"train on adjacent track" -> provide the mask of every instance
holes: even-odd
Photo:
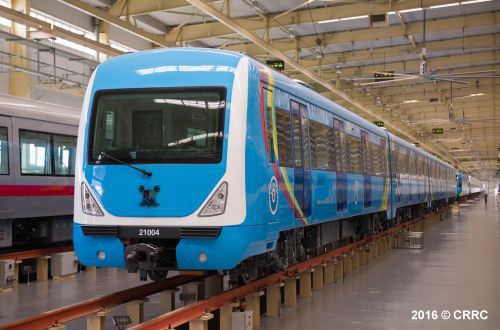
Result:
[[[78,124],[81,110],[62,106],[4,95],[0,95],[0,249],[15,247],[28,244],[51,244],[55,242],[72,241],[74,177]]]
[[[460,200],[465,200],[473,197],[477,197],[484,192],[484,184],[479,180],[475,178],[468,174],[457,171],[457,198]]]
[[[367,121],[291,79],[244,55],[232,52],[190,48],[146,51],[117,57],[104,62],[95,70],[85,96],[79,130],[76,169],[74,244],[79,260],[86,265],[105,267],[125,267],[144,278],[163,279],[170,270],[228,270],[235,280],[245,281],[272,270],[282,269],[319,251],[361,237],[455,201],[457,196],[456,172],[452,166],[408,142]]]

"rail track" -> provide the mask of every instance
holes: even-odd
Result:
[[[367,246],[383,239],[388,239],[396,233],[407,230],[422,230],[432,224],[436,217],[442,218],[442,215],[450,211],[451,207],[446,207],[434,213],[409,221],[400,224],[361,240],[340,247],[292,266],[285,271],[272,274],[249,283],[232,289],[203,300],[198,301],[142,323],[131,328],[135,330],[158,329],[172,329],[204,316],[212,312],[262,290],[315,269],[351,252]],[[97,313],[104,310],[108,310],[119,305],[166,290],[173,290],[183,285],[202,280],[209,275],[195,275],[189,274],[175,276],[163,282],[153,282],[83,302],[46,312],[42,314],[1,326],[0,330],[22,330],[45,329],[66,323],[70,321]],[[15,259],[14,255],[7,255],[10,259]],[[33,252],[30,256],[35,257]]]
[[[57,253],[73,251],[73,245],[64,245],[62,246],[50,247],[33,249],[29,250],[23,250],[10,252],[0,253],[0,260],[23,260],[37,258]]]

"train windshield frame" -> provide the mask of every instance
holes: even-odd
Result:
[[[179,88],[112,90],[98,91],[94,97],[88,139],[88,163],[94,165],[120,165],[107,157],[102,157],[102,153],[131,164],[181,164],[185,163],[204,164],[220,163],[222,159],[226,103],[226,89],[222,87],[199,87],[197,88]]]

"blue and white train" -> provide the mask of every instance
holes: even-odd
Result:
[[[463,171],[457,171],[457,200],[467,200],[468,198],[477,197],[484,192],[484,184],[479,180],[468,174],[461,172]]]
[[[456,198],[455,170],[452,166],[369,122],[285,76],[244,55],[232,52],[204,49],[183,48],[148,51],[124,55],[104,62],[94,72],[85,97],[79,130],[76,169],[74,244],[79,260],[85,265],[104,267],[125,267],[145,278],[161,279],[171,270],[228,270],[242,281],[271,270],[282,269],[314,253],[379,230],[396,222],[419,215],[426,210],[443,206]]]

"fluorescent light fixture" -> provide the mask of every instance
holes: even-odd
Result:
[[[399,13],[404,13],[415,12],[420,11],[423,9],[421,8],[410,8],[412,9],[408,9],[399,11]]]
[[[481,96],[486,95],[483,93],[473,93],[468,96],[472,97]]]
[[[469,1],[462,1],[461,3],[462,5],[469,4],[474,4],[476,3],[489,2],[493,0],[471,0]]]
[[[319,24],[322,24],[336,22],[353,20],[365,18],[368,18],[368,15],[360,15],[362,16],[357,16],[341,18],[332,19],[320,21],[316,22]]]
[[[458,6],[462,3],[458,2],[455,2],[457,3],[453,3],[438,5],[431,6],[428,8],[433,9],[443,8],[450,7]]]
[[[412,100],[407,100],[402,103],[407,104],[408,104],[420,102],[419,100],[414,99]]]

